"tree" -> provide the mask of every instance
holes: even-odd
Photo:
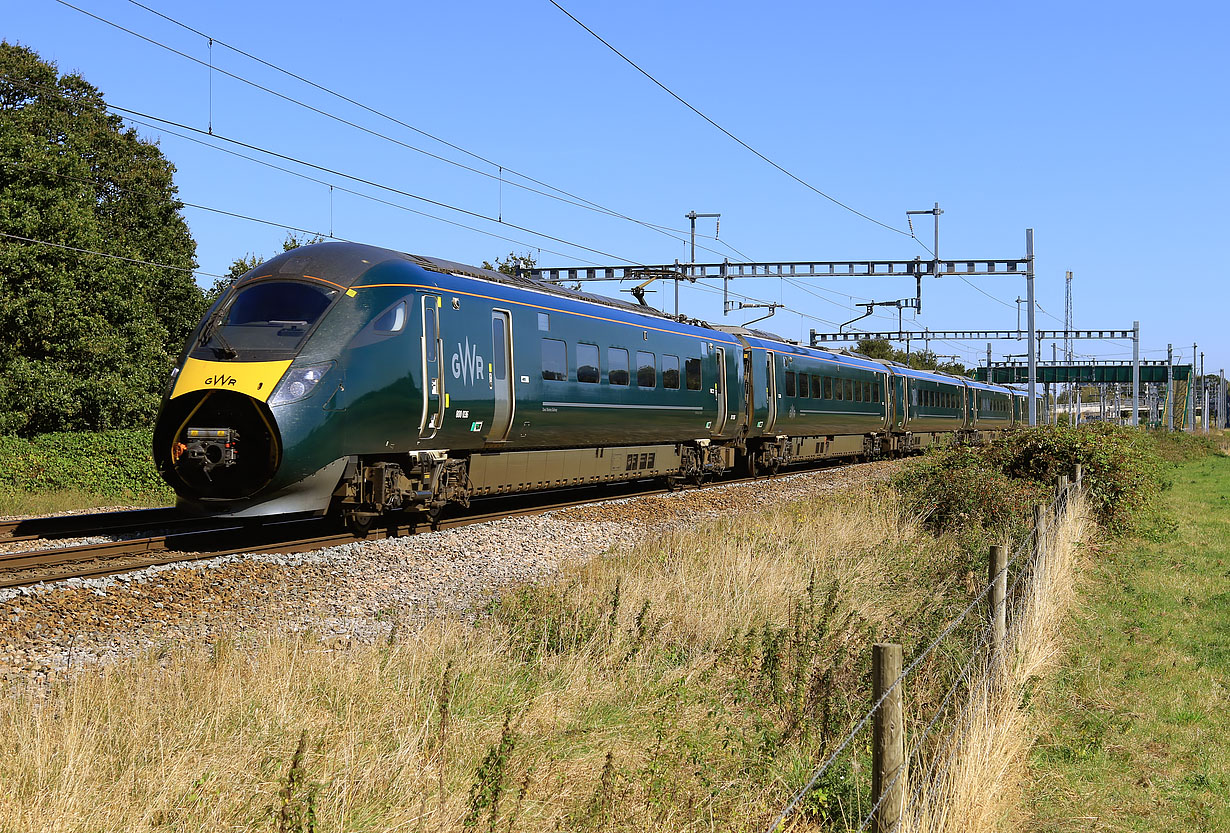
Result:
[[[907,357],[905,351],[893,348],[886,339],[864,339],[859,341],[853,351],[874,360],[881,361],[890,361],[916,369],[924,369],[937,370],[954,375],[969,376],[970,372],[964,365],[954,360],[940,363],[939,356],[929,350],[912,350]]]
[[[515,276],[519,269],[524,273],[536,267],[536,259],[529,251],[522,255],[510,252],[506,259],[497,259],[496,264],[484,261],[481,268],[497,271],[510,276]]]
[[[0,40],[0,235],[0,281],[0,433],[34,434],[54,431],[136,426],[151,422],[172,363],[204,310],[203,296],[193,279],[196,246],[182,217],[171,166],[154,143],[143,140],[108,111],[101,93],[76,73],[63,74],[25,47]],[[121,260],[90,253],[99,252],[130,259]]]

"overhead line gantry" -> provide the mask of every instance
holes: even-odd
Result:
[[[1026,229],[1026,257],[1008,258],[950,258],[876,259],[781,261],[732,263],[727,259],[720,263],[686,263],[584,267],[543,267],[529,270],[530,277],[546,282],[637,281],[637,299],[644,305],[644,287],[656,280],[686,280],[694,283],[699,280],[721,280],[723,284],[723,315],[730,313],[729,280],[737,278],[888,278],[913,277],[916,282],[916,297],[895,302],[899,309],[912,308],[921,313],[921,286],[923,277],[1025,276],[1027,282],[1029,357],[1029,421],[1032,426],[1037,423],[1036,384],[1037,339],[1035,329],[1033,229]],[[938,203],[933,211],[917,213],[934,213],[938,224]]]

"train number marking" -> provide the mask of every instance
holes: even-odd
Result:
[[[455,418],[462,419],[469,419],[469,410],[457,410],[455,414]]]
[[[463,380],[464,384],[470,384],[485,377],[484,372],[484,359],[478,352],[478,344],[471,345],[467,337],[463,345],[459,343],[451,358],[451,368],[454,378]]]

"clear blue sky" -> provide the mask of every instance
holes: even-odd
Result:
[[[849,213],[775,170],[674,100],[545,0],[507,2],[197,3],[144,2],[170,17],[487,159],[478,160],[235,54],[124,0],[72,0],[75,5],[219,68],[395,139],[474,168],[473,173],[356,129],[214,72],[172,53],[51,0],[7,3],[0,36],[32,48],[65,71],[78,70],[116,105],[231,138],[484,216],[474,217],[293,163],[261,157],[321,181],[315,183],[192,143],[161,128],[138,126],[175,163],[182,200],[324,234],[471,263],[529,250],[546,266],[687,261],[687,211],[721,212],[720,242],[712,241],[713,221],[698,220],[698,261],[929,257],[916,241]],[[559,0],[565,7],[633,61],[739,138],[818,189],[891,227],[906,228],[905,210],[942,205],[940,254],[950,257],[1023,257],[1026,227],[1035,228],[1038,284],[1039,327],[1061,328],[1065,269],[1073,271],[1076,326],[1126,328],[1139,319],[1146,358],[1163,358],[1169,341],[1188,359],[1199,341],[1210,373],[1230,365],[1225,238],[1230,224],[1230,99],[1224,41],[1230,19],[1226,3],[956,3],[676,2]],[[892,300],[913,295],[911,279],[801,281],[809,291],[775,279],[734,283],[742,294],[790,307],[760,325],[794,339],[854,317],[856,299]],[[934,279],[923,283],[923,315],[906,319],[913,328],[1014,328],[1023,278],[973,279]],[[222,273],[238,255],[276,253],[285,229],[186,208],[203,272]],[[496,167],[517,171],[626,216],[677,230],[670,235],[516,188],[527,181]],[[757,312],[722,317],[720,295],[685,286],[682,310],[709,320],[739,323]],[[1130,342],[1077,342],[1078,354],[1130,359]],[[932,343],[932,350],[971,362],[986,355],[983,343]],[[476,228],[476,232],[343,192],[342,187]],[[861,322],[872,329],[895,329],[895,313]],[[996,342],[995,355],[1024,352],[1024,344]],[[918,218],[919,238],[931,245],[930,218]],[[669,291],[649,298],[670,308]]]

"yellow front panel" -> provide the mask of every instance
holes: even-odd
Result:
[[[260,401],[266,401],[292,361],[244,362],[212,362],[188,358],[181,369],[171,398],[199,390],[229,390],[245,394]]]

